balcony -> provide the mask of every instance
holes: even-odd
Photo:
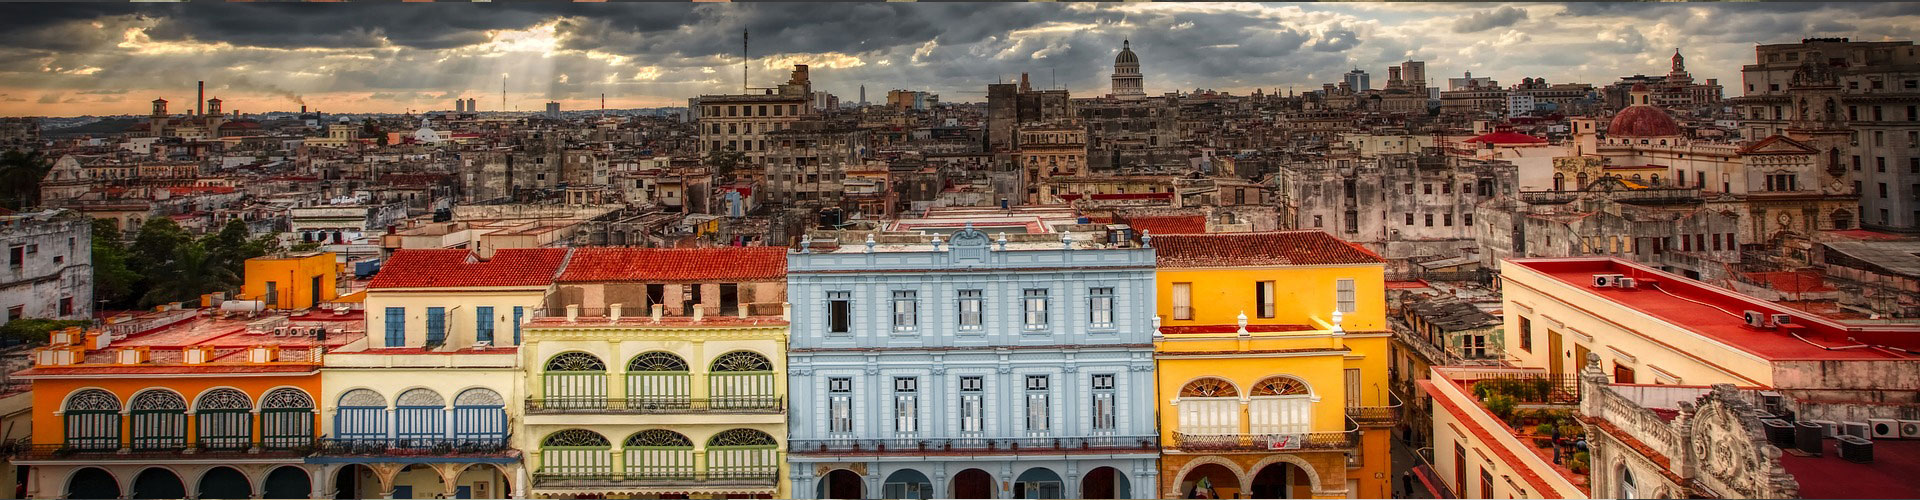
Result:
[[[559,489],[572,488],[615,487],[624,489],[686,491],[716,488],[775,489],[778,476],[777,467],[758,470],[713,471],[688,472],[669,470],[652,470],[636,467],[630,468],[623,474],[612,473],[610,467],[597,470],[572,470],[565,472],[535,472],[532,476],[537,487]]]
[[[713,413],[736,414],[779,414],[784,412],[784,399],[777,396],[743,396],[716,398],[661,398],[657,397],[635,398],[611,398],[584,396],[571,396],[551,398],[528,398],[526,411],[530,414],[603,413],[659,415]]]
[[[1332,450],[1345,450],[1359,448],[1359,434],[1358,430],[1342,432],[1317,432],[1294,434],[1237,434],[1197,435],[1173,432],[1174,443],[1170,448],[1188,452],[1255,451]]]
[[[957,437],[864,439],[854,438],[798,439],[789,441],[789,451],[796,454],[858,455],[892,453],[917,454],[932,452],[959,452],[969,454],[992,453],[1067,453],[1079,451],[1158,451],[1158,436],[1141,436],[1022,437]]]
[[[4,451],[14,451],[17,460],[74,460],[78,461],[127,460],[153,461],[202,459],[224,457],[245,458],[249,459],[266,458],[298,459],[310,455],[315,449],[319,441],[309,438],[299,440],[277,439],[271,442],[249,442],[239,446],[228,446],[208,448],[158,447],[124,449],[116,447],[77,447],[66,444],[9,444]]]
[[[1394,425],[1400,418],[1403,401],[1396,392],[1388,391],[1390,406],[1354,406],[1346,408],[1346,413],[1349,420],[1363,427],[1385,427]]]
[[[378,457],[384,460],[401,457],[438,457],[453,458],[504,457],[518,454],[508,444],[506,436],[492,437],[438,438],[322,438],[312,455],[324,457]]]

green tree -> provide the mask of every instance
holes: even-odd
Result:
[[[0,155],[0,207],[23,211],[40,203],[40,182],[51,168],[51,164],[37,151],[9,150]]]
[[[723,148],[712,152],[705,158],[705,163],[714,169],[715,173],[723,177],[731,177],[733,171],[739,167],[745,160],[745,154],[730,148]]]
[[[237,277],[244,275],[244,264],[246,260],[267,254],[266,249],[255,240],[250,238],[250,231],[245,222],[236,218],[228,221],[219,232],[208,234],[200,240],[200,244],[210,253],[211,257]],[[239,285],[237,280],[232,285]]]
[[[113,219],[95,218],[93,222],[91,260],[94,272],[93,282],[95,300],[106,300],[110,305],[128,307],[131,299],[138,297],[138,287],[142,277],[128,268],[128,257],[117,225]]]
[[[182,247],[192,243],[192,238],[177,223],[166,217],[155,217],[146,221],[139,230],[129,248],[129,264],[134,269],[138,269],[151,273],[169,266]]]
[[[160,269],[158,276],[149,275],[151,286],[142,298],[143,303],[151,305],[195,299],[201,294],[222,291],[230,291],[239,280],[238,276],[228,268],[201,243],[195,242],[183,246],[170,264]]]

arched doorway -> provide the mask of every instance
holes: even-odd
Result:
[[[1082,480],[1082,488],[1078,497],[1088,499],[1118,499],[1133,498],[1128,478],[1115,468],[1102,466],[1089,471]]]
[[[247,499],[252,497],[252,488],[249,480],[243,473],[230,467],[216,467],[205,472],[200,478],[197,486],[198,498],[210,500],[220,500]]]
[[[1308,498],[1311,494],[1311,483],[1306,471],[1293,464],[1284,462],[1277,462],[1265,466],[1254,475],[1251,486],[1251,498],[1266,499],[1297,498]]]
[[[1013,498],[1030,499],[1056,499],[1065,498],[1063,483],[1060,476],[1052,470],[1042,467],[1036,467],[1027,470],[1018,476],[1013,486]]]
[[[334,484],[334,499],[358,499],[381,498],[383,493],[380,479],[370,467],[360,464],[350,464],[341,467],[336,473]]]
[[[512,494],[506,471],[494,464],[476,463],[469,465],[454,474],[454,498],[460,499],[477,498],[481,499],[498,498],[509,498]]]
[[[921,472],[911,469],[902,469],[894,472],[888,476],[883,484],[882,498],[893,499],[924,499],[935,498],[930,480]]]
[[[69,479],[66,490],[66,498],[79,499],[118,499],[121,494],[118,481],[112,474],[102,469],[93,467],[88,467],[76,471]]]
[[[989,499],[994,498],[995,487],[993,477],[988,473],[980,469],[967,469],[955,475],[952,481],[953,498],[960,499]]]
[[[267,476],[263,485],[263,498],[270,499],[307,499],[311,493],[311,481],[307,471],[298,467],[284,466],[272,470]]]
[[[437,470],[429,466],[421,464],[415,464],[407,466],[393,476],[391,498],[398,499],[425,498],[440,498],[446,491],[445,483]]]
[[[152,467],[142,471],[137,475],[133,484],[131,498],[138,499],[172,499],[185,498],[186,494],[184,485],[180,478],[170,470],[157,467]]]
[[[863,484],[859,475],[844,469],[837,469],[830,472],[821,478],[818,488],[818,498],[825,499],[854,500],[863,498]]]
[[[1180,498],[1237,498],[1241,487],[1237,473],[1225,466],[1215,463],[1207,463],[1196,467],[1179,479],[1177,493]]]

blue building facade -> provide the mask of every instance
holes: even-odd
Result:
[[[997,241],[969,226],[947,241],[931,238],[910,243],[854,244],[827,251],[803,250],[789,254],[788,291],[793,308],[789,360],[791,494],[797,498],[1150,498],[1158,490],[1153,368],[1154,250],[1138,245],[1115,246],[1087,241]]]

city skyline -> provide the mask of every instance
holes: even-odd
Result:
[[[262,112],[310,109],[348,113],[393,113],[449,109],[454,98],[474,98],[481,111],[501,111],[503,76],[507,111],[537,112],[554,100],[565,110],[596,109],[604,93],[608,108],[679,106],[693,95],[740,92],[741,31],[751,32],[751,87],[773,87],[793,64],[811,65],[817,88],[851,101],[859,86],[933,91],[947,102],[982,102],[986,85],[1030,75],[1036,87],[1064,87],[1080,98],[1107,94],[1113,56],[1128,39],[1139,54],[1148,94],[1205,88],[1232,92],[1314,90],[1356,66],[1384,82],[1384,67],[1408,59],[1428,61],[1428,85],[1444,88],[1446,79],[1469,71],[1511,85],[1526,77],[1604,85],[1626,75],[1663,73],[1674,49],[1682,50],[1696,79],[1734,83],[1756,44],[1791,43],[1806,37],[1845,36],[1861,41],[1920,37],[1920,8],[1907,4],[1847,4],[1844,9],[1818,4],[1743,3],[1739,4],[1061,4],[927,5],[861,4],[370,5],[208,4],[152,5],[73,4],[5,7],[2,57],[16,70],[0,71],[0,116],[142,115],[155,97],[174,102],[173,112],[191,108],[195,81],[208,81],[207,96],[223,98],[229,111]]]

